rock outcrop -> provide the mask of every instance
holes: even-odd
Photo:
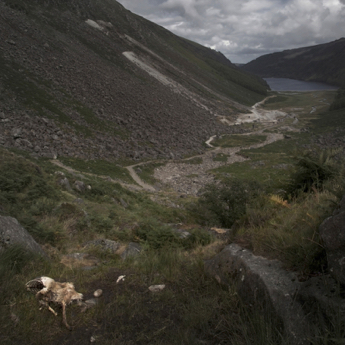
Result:
[[[102,251],[105,252],[109,252],[114,254],[120,247],[120,243],[117,242],[112,240],[106,239],[96,239],[98,240],[91,241],[86,243],[84,247],[87,249],[88,248],[97,248]]]
[[[15,218],[10,217],[6,217],[0,216],[0,251],[1,251],[13,245],[19,245],[31,252],[38,254],[42,256],[46,257],[46,254],[41,247],[33,238],[28,232],[27,230],[23,228]]]
[[[251,305],[262,305],[268,310],[272,312],[274,317],[281,326],[285,337],[292,344],[309,344],[312,332],[312,328],[306,317],[301,305],[295,301],[295,295],[300,287],[297,277],[293,273],[285,271],[279,262],[256,256],[249,251],[235,244],[231,244],[216,256],[210,260],[205,262],[205,269],[208,274],[213,277],[219,282],[223,284],[230,285],[235,284],[237,290],[243,301]]]

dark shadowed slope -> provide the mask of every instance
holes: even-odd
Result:
[[[264,55],[250,62],[242,67],[242,69],[258,75],[262,77],[275,77],[296,79],[310,81],[317,81],[339,86],[344,85],[345,81],[345,38],[340,39],[329,43],[313,46],[288,50],[276,53]]]

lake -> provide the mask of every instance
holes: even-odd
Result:
[[[332,86],[327,84],[316,82],[310,82],[291,79],[285,78],[262,78],[267,82],[270,87],[272,91],[309,91],[332,90],[336,90],[340,87]]]

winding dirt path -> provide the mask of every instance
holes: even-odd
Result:
[[[125,188],[136,191],[141,191],[143,187],[137,185],[125,183],[119,180],[115,180],[109,177],[109,176],[93,174],[94,173],[82,172],[77,170],[71,167],[67,166],[60,161],[56,159],[52,160],[50,160],[51,163],[61,168],[62,168],[72,174],[78,174],[96,177],[109,181],[113,183],[118,183]],[[154,187],[150,186],[149,187],[153,189],[153,188]],[[142,182],[139,177],[138,177],[141,182]],[[132,178],[136,181],[137,183],[136,179]]]
[[[214,147],[211,143],[216,136],[212,136],[206,141],[206,145],[214,150],[207,151],[203,154],[191,157],[178,162],[168,162],[165,166],[157,167],[154,171],[154,177],[164,185],[178,193],[197,195],[200,189],[209,183],[214,182],[214,175],[208,171],[217,168],[221,166],[246,161],[247,159],[237,153],[243,149],[252,149],[259,148],[284,138],[283,134],[271,133],[266,133],[267,136],[264,142],[247,146],[236,147],[228,148]],[[259,121],[266,124],[265,128],[258,131],[242,134],[245,135],[262,134],[264,129],[268,127],[276,126],[277,118],[285,116],[288,114],[274,110],[269,112],[259,107],[267,100],[273,96],[270,96],[252,106],[252,113],[242,115],[232,124],[246,122],[254,122]],[[84,175],[95,176],[102,178],[115,183],[119,183],[124,187],[133,190],[144,190],[151,193],[157,192],[156,188],[142,180],[135,171],[135,167],[158,161],[139,162],[140,163],[125,167],[133,179],[138,185],[124,183],[118,180],[114,180],[107,176],[98,175],[79,171],[65,165],[58,160],[51,160],[52,163],[72,173],[80,173]],[[220,161],[214,158],[221,153],[224,160]],[[191,161],[200,158],[200,163]]]
[[[155,192],[156,190],[154,187],[144,182],[137,174],[134,169],[136,167],[142,165],[147,164],[147,162],[142,162],[144,163],[135,164],[137,165],[127,166],[126,168],[129,172],[134,181],[140,185],[144,190],[151,192]]]
[[[283,134],[272,133],[268,133],[265,142],[260,143],[243,147],[222,148],[218,147],[211,151],[209,151],[204,154],[192,157],[181,162],[169,162],[164,166],[156,168],[154,172],[154,177],[162,183],[179,193],[197,195],[200,189],[205,186],[205,185],[214,181],[214,175],[208,171],[224,165],[228,165],[237,162],[245,162],[247,159],[237,153],[243,149],[250,149],[259,148],[284,138]],[[227,161],[215,161],[214,159],[218,154],[223,154]],[[199,157],[202,158],[202,162],[199,164],[188,163],[188,161]]]

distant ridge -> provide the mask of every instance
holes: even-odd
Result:
[[[331,85],[340,86],[345,85],[345,37],[329,43],[312,46],[288,50],[280,52],[264,55],[242,66],[243,70],[250,72],[262,77],[267,77],[288,78],[309,81],[314,81],[323,82]]]

